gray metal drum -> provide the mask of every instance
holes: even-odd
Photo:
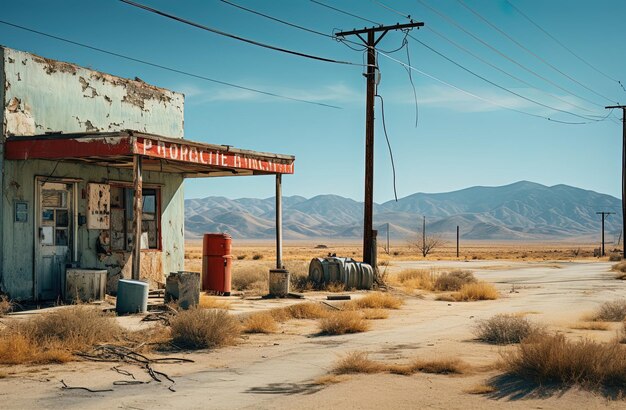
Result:
[[[145,313],[147,309],[148,293],[149,289],[147,283],[142,281],[122,279],[118,281],[118,288],[116,304],[116,311],[118,314],[139,313]]]
[[[361,263],[361,274],[359,286],[359,289],[364,289],[368,290],[373,288],[373,279],[374,275],[372,266],[368,264]]]
[[[316,284],[322,283],[324,276],[324,268],[323,263],[325,262],[324,259],[318,258],[313,258],[310,263],[309,268],[309,274],[308,276],[310,281]]]
[[[359,275],[360,275],[358,263],[354,262],[350,262],[346,264],[346,265],[348,273],[346,283],[346,289],[356,289],[359,285]]]

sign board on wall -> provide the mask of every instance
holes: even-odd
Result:
[[[106,184],[89,183],[88,188],[87,217],[87,229],[109,229],[110,225],[110,186]]]

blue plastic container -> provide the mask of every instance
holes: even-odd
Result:
[[[117,314],[123,314],[144,313],[147,311],[148,293],[149,290],[148,283],[136,280],[120,279],[118,283],[118,287],[116,305],[116,310]]]

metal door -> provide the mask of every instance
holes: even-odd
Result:
[[[39,300],[46,300],[57,299],[62,293],[66,264],[71,262],[74,244],[74,183],[43,180],[37,179],[36,201],[37,207],[35,217],[35,298]]]

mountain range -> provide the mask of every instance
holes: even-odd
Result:
[[[505,186],[493,187],[478,186],[447,193],[418,193],[393,201],[374,205],[374,227],[384,236],[388,225],[390,238],[406,240],[416,236],[422,225],[422,218],[426,217],[426,231],[446,237],[454,237],[458,225],[463,239],[478,240],[549,240],[581,238],[598,238],[602,219],[596,212],[603,211],[615,212],[604,221],[608,241],[616,239],[622,230],[621,200],[609,195],[565,185],[546,186],[528,181],[522,181]],[[272,239],[275,234],[275,197],[263,199],[248,198],[232,199],[213,197],[185,200],[185,234],[188,239],[199,238],[205,232],[228,232],[236,239]],[[309,199],[299,196],[283,196],[283,231],[285,239],[358,239],[362,234],[363,203],[336,195],[319,195]]]

